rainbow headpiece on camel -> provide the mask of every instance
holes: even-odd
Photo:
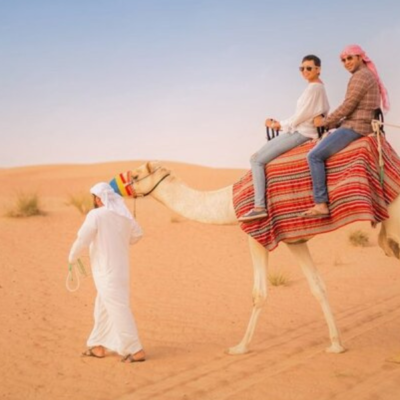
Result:
[[[121,196],[126,197],[132,197],[133,195],[133,190],[131,184],[132,184],[131,171],[126,171],[128,172],[121,173],[114,177],[109,183],[115,192]]]

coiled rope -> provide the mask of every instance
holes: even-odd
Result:
[[[386,126],[395,128],[400,129],[400,126],[383,122],[383,121],[378,120],[374,119],[371,122],[372,128],[377,138],[378,146],[379,161],[380,173],[380,182],[382,186],[384,179],[384,163],[382,149],[382,137],[384,137],[381,127]]]
[[[66,282],[66,289],[70,292],[74,292],[78,290],[80,286],[80,275],[86,277],[87,275],[86,269],[80,259],[78,259],[76,264],[74,263],[69,263],[68,266],[68,272]],[[75,283],[76,281],[75,287],[72,286],[74,282],[74,274],[75,276]],[[75,266],[76,268],[73,267]]]

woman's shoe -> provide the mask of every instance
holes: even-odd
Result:
[[[264,218],[268,216],[268,215],[265,209],[261,210],[257,210],[253,209],[248,212],[240,217],[238,219],[239,222],[246,222]]]

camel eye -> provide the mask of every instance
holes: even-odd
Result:
[[[132,175],[131,179],[134,181],[137,181],[139,179],[139,175],[137,174],[133,175]]]

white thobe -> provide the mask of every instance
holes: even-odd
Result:
[[[142,230],[136,221],[119,215],[105,207],[101,207],[90,211],[78,233],[77,238],[72,247],[69,256],[69,263],[75,262],[86,248],[90,246],[90,256],[93,276],[97,292],[94,313],[94,327],[87,342],[88,347],[100,345],[123,356],[135,353],[142,349],[136,325],[130,306],[129,273],[129,245],[137,242],[142,236]]]

